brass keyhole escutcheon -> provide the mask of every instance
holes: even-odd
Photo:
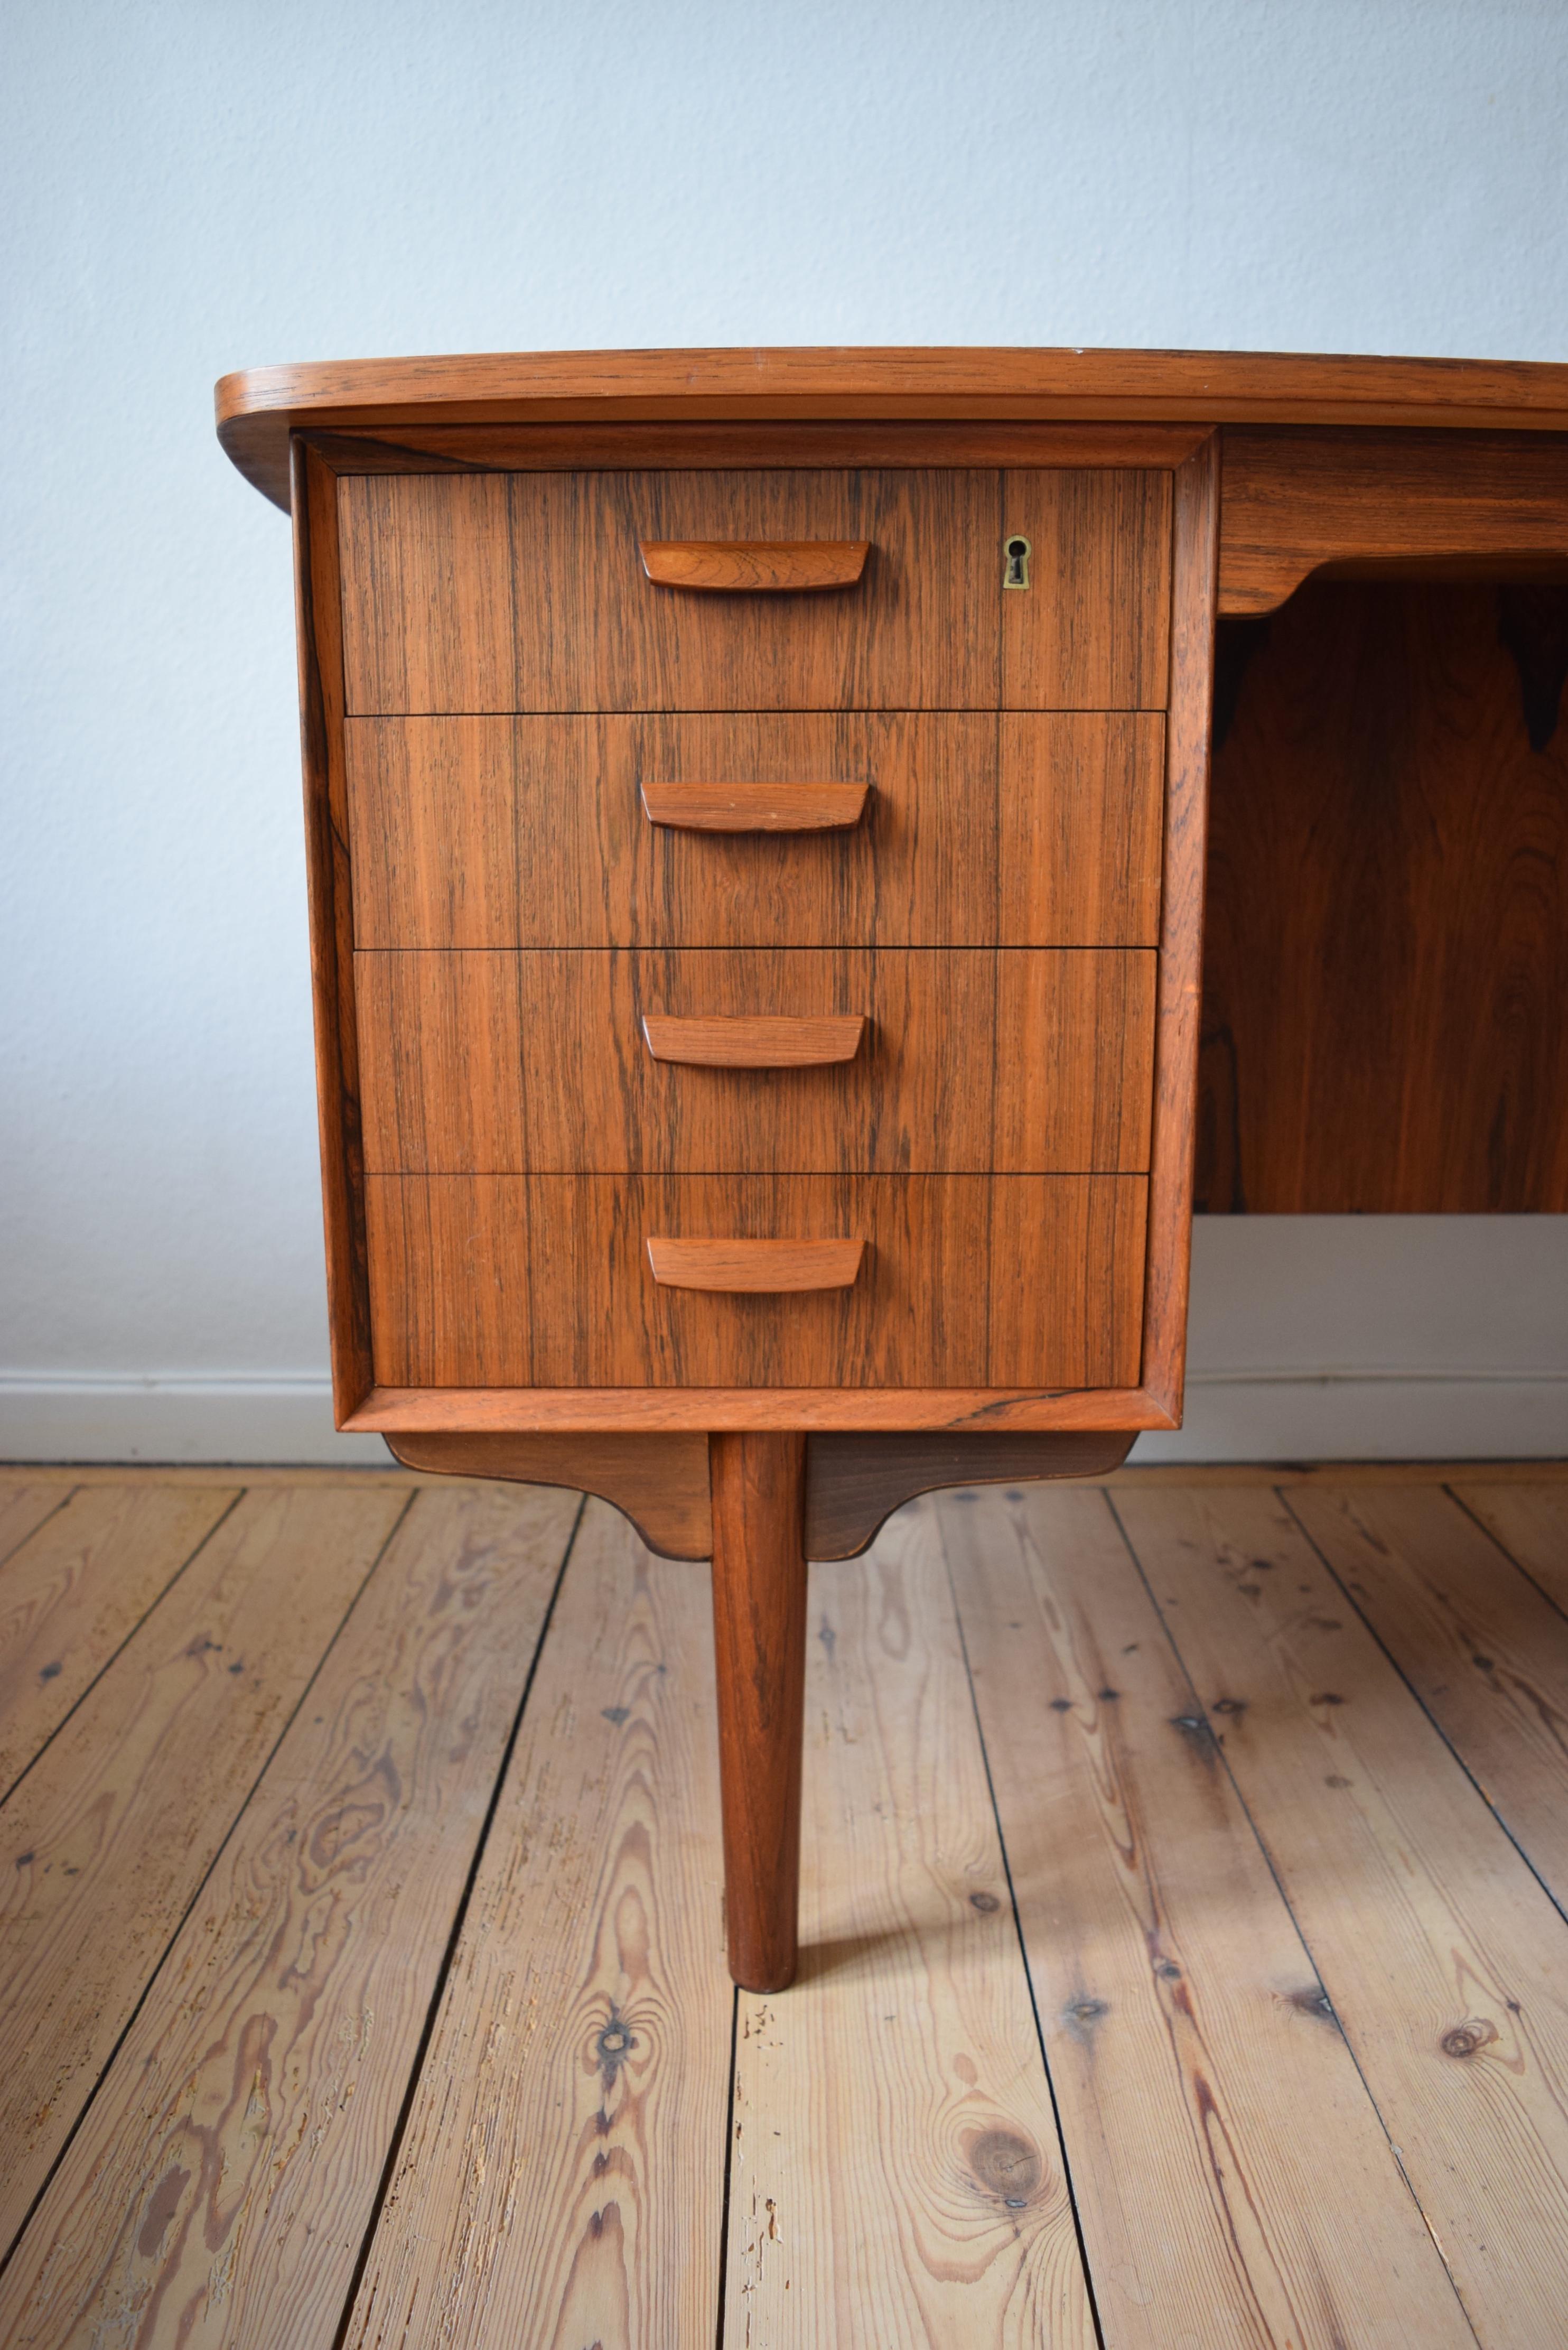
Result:
[[[1026,590],[1030,588],[1029,567],[1032,543],[1022,535],[1011,535],[1004,541],[1005,561],[1003,581],[1004,589]]]

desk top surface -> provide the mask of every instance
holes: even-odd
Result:
[[[243,370],[222,378],[215,389],[218,437],[236,466],[265,495],[287,507],[287,439],[292,430],[380,430],[463,423],[778,419],[943,419],[1376,426],[1568,432],[1568,364],[1438,359],[1060,348],[823,347],[444,356],[284,365]]]

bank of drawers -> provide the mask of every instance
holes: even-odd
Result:
[[[1168,587],[1169,475],[1105,471],[515,474],[348,477],[340,482],[348,779],[374,1362],[385,1386],[1117,1387],[1138,1378],[1158,923]],[[847,1285],[766,1295],[670,1286],[655,1278],[649,1240],[864,1242]],[[647,547],[735,543],[869,547],[858,582],[824,593],[687,593],[649,582]],[[784,805],[798,785],[837,786],[833,830],[710,830],[700,812],[730,793]],[[1028,539],[1028,589],[1004,589],[1004,540]]]

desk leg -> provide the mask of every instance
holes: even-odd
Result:
[[[805,1440],[801,1434],[728,1434],[710,1438],[713,1596],[728,1946],[732,1976],[745,1990],[774,1992],[789,1985],[796,1968],[806,1591],[804,1544]]]

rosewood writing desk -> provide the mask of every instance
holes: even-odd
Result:
[[[940,1484],[1106,1471],[1142,1430],[1179,1425],[1195,1145],[1209,1207],[1568,1205],[1561,770],[1538,771],[1491,808],[1466,713],[1521,698],[1530,758],[1550,761],[1568,639],[1568,367],[1126,353],[844,349],[443,359],[259,369],[218,386],[219,434],[241,471],[294,516],[322,1149],[337,1416],[421,1468],[576,1485],[618,1503],[659,1553],[712,1561],[730,1949],[738,1981],[771,1991],[794,1971],[806,1560],[852,1557],[902,1500]],[[1216,645],[1222,757],[1210,878],[1221,945],[1199,1015]],[[1468,822],[1469,848],[1429,854],[1436,798]],[[1488,940],[1521,930],[1499,998]],[[1451,969],[1454,905],[1482,950]]]

